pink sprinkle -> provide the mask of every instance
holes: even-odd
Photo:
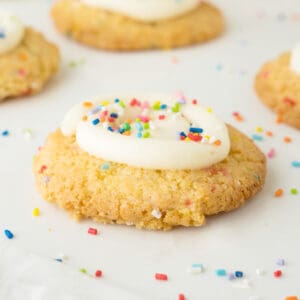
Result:
[[[97,235],[98,234],[98,230],[95,228],[91,228],[91,226],[88,230],[88,233],[92,235]]]
[[[275,154],[275,150],[273,147],[267,154],[268,158],[271,158],[269,159],[274,158]]]
[[[150,118],[147,116],[141,116],[143,115],[139,116],[139,118],[142,122],[146,123],[150,121]]]
[[[262,73],[262,76],[265,80],[269,75],[269,71],[265,71]]]
[[[149,107],[149,102],[148,101],[144,101],[141,107],[144,109],[150,108]]]

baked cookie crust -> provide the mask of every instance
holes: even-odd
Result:
[[[275,60],[265,63],[255,78],[255,89],[260,99],[264,103],[277,113],[279,122],[284,122],[300,130],[300,75],[291,70],[290,65],[291,53],[284,53]]]
[[[265,156],[252,141],[233,127],[228,126],[231,142],[231,150],[229,155],[225,160],[206,169],[189,171],[190,170],[154,170],[131,167],[124,164],[109,162],[109,168],[104,171],[101,167],[106,161],[96,158],[81,150],[76,143],[75,136],[69,137],[63,136],[60,129],[49,135],[45,145],[34,158],[33,166],[37,188],[45,199],[50,202],[55,203],[66,210],[76,219],[85,218],[91,218],[97,222],[133,225],[137,227],[152,230],[166,230],[176,226],[200,226],[204,224],[205,217],[223,212],[228,212],[241,206],[261,189],[264,183],[266,170]],[[156,212],[156,218],[152,211]]]
[[[59,31],[84,44],[94,47],[108,50],[127,51],[146,49],[168,49],[207,41],[216,37],[222,33],[224,29],[224,19],[221,13],[217,8],[210,4],[204,3],[192,11],[181,16],[172,19],[156,22],[148,23],[137,20],[93,6],[87,5],[79,0],[58,0],[54,5],[52,11],[52,16],[55,24]]]
[[[42,34],[30,28],[26,27],[23,39],[17,47],[7,53],[0,54],[0,102],[5,99],[15,97],[37,93],[42,89],[45,84],[56,72],[58,68],[60,59],[58,48],[53,44],[46,41]]]

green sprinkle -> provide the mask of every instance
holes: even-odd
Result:
[[[161,101],[156,101],[153,106],[153,109],[156,110],[160,110],[160,105],[161,107],[160,102]]]
[[[123,108],[127,107],[126,106],[124,102],[123,101],[119,101],[119,105]]]
[[[131,128],[130,124],[126,122],[123,124],[123,128],[125,131],[129,131]]]
[[[145,128],[143,129],[149,129],[150,127],[149,123],[145,123],[143,127]]]
[[[291,194],[293,195],[297,195],[298,194],[298,190],[296,188],[292,188],[290,191]]]
[[[135,122],[138,123],[140,123],[141,122],[140,118],[136,118]]]
[[[149,138],[150,137],[150,133],[148,132],[144,132],[143,137],[144,138]]]
[[[180,108],[180,103],[177,102],[172,108],[172,111],[176,113],[177,112],[179,112]]]
[[[81,268],[80,271],[82,273],[86,274],[87,272],[85,268]]]

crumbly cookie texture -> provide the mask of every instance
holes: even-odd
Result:
[[[37,188],[46,200],[57,204],[66,210],[74,217],[78,219],[85,217],[103,223],[114,223],[131,225],[151,230],[166,230],[176,226],[200,226],[204,224],[206,216],[233,210],[244,204],[246,200],[258,192],[264,184],[266,169],[265,157],[250,139],[232,127],[228,125],[231,141],[231,150],[229,155],[225,160],[206,169],[193,171],[185,170],[154,170],[131,167],[127,165],[109,162],[96,158],[81,150],[76,143],[75,136],[69,137],[63,136],[60,129],[49,135],[45,145],[34,158],[34,170]]]
[[[36,93],[42,89],[44,85],[49,79],[57,71],[60,59],[59,56],[59,52],[56,46],[46,41],[43,35],[28,27],[25,30],[23,39],[19,45],[14,49],[6,53],[0,55],[0,101],[9,98]]]
[[[222,33],[224,29],[224,20],[222,14],[217,8],[207,3],[200,5],[194,10],[179,17],[163,21],[148,23],[136,20],[117,13],[113,13],[100,8],[87,5],[78,0],[58,0],[54,5],[52,11],[52,15],[58,30],[76,40],[90,46],[110,50],[133,50],[157,48],[166,49],[188,45],[207,41],[216,37]]]
[[[284,53],[275,60],[265,63],[257,75],[255,81],[255,89],[262,102],[263,102],[277,113],[279,122],[283,122],[300,129],[300,75],[291,70],[290,65],[291,53]]]

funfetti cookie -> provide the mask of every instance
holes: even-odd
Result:
[[[221,12],[216,7],[209,3],[197,0],[182,0],[180,1],[170,0],[62,0],[57,0],[54,5],[52,11],[53,19],[59,31],[82,43],[93,47],[111,50],[129,50],[152,49],[157,48],[166,49],[204,42],[213,39],[222,33],[224,29],[224,20]]]
[[[57,71],[59,63],[59,52],[56,46],[45,40],[42,34],[38,33],[34,29],[27,27],[14,15],[8,12],[0,10],[0,103],[3,99],[36,93],[41,90],[45,84],[53,75]]]
[[[268,106],[277,113],[279,122],[283,122],[300,129],[300,44],[290,52],[284,53],[275,60],[265,63],[257,75],[255,81],[255,89],[260,99]]]
[[[49,135],[45,144],[34,158],[34,172],[38,189],[46,200],[57,204],[76,218],[90,218],[103,223],[113,223],[133,225],[139,228],[158,230],[171,228],[175,226],[200,226],[204,224],[205,217],[238,208],[261,189],[264,183],[266,170],[265,157],[252,141],[236,129],[220,120],[210,109],[200,105],[196,99],[191,100],[183,98],[149,95],[140,95],[128,96],[118,95],[116,96],[100,97],[96,100],[79,103],[67,113],[60,128]]]

